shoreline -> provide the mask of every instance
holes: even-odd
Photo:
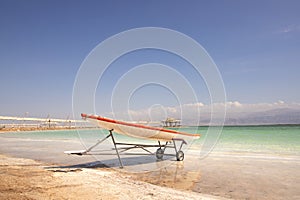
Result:
[[[92,162],[81,160],[85,158],[80,157],[80,164],[55,164],[48,161],[24,158],[10,154],[6,154],[0,153],[0,179],[7,181],[14,179],[18,184],[7,182],[0,183],[0,199],[20,199],[20,195],[28,197],[25,199],[60,199],[64,198],[71,199],[93,199],[97,198],[104,199],[250,199],[299,199],[300,196],[299,187],[296,183],[299,179],[300,160],[296,161],[290,160],[262,160],[253,158],[247,159],[238,157],[230,158],[212,157],[203,160],[199,159],[193,160],[188,157],[184,163],[175,161],[170,165],[157,170],[137,173],[127,171],[119,170],[115,167],[108,167],[100,162]],[[64,197],[63,195],[70,192],[74,193],[70,196]],[[27,191],[39,191],[33,194]],[[102,192],[102,188],[107,189]]]
[[[294,170],[287,172],[287,168],[278,168],[277,162],[262,161],[253,165],[250,159],[244,164],[249,165],[244,171],[238,161],[233,164],[233,160],[225,160],[215,159],[198,164],[201,170],[185,170],[186,166],[180,163],[169,166],[160,170],[140,173],[133,173],[121,171],[98,164],[93,166],[75,165],[58,165],[26,158],[22,158],[0,153],[0,177],[2,181],[0,183],[0,199],[114,199],[176,199],[180,200],[187,199],[251,199],[299,199],[300,195],[297,184],[297,175],[299,178],[299,163],[294,166]],[[261,165],[258,163],[263,163],[267,166]],[[294,177],[287,177],[288,174]]]
[[[205,200],[210,199],[225,199],[225,198],[188,191],[169,188],[155,185],[135,179],[129,174],[124,174],[109,168],[94,169],[84,168],[58,168],[54,165],[49,164],[29,159],[12,157],[4,154],[0,154],[0,176],[2,181],[0,183],[0,198],[3,199],[86,199],[171,199],[201,199]]]
[[[13,127],[5,127],[5,126],[0,128],[0,133],[3,132],[14,132],[33,131],[38,131],[57,130],[67,130],[86,129],[99,129],[99,127],[77,127],[73,126],[69,127],[70,126],[66,126],[46,127],[48,126],[40,127],[25,126]],[[165,128],[178,128],[197,127],[266,127],[273,126],[277,127],[284,126],[300,126],[300,124],[282,124],[279,123],[275,124],[234,124],[214,125],[201,125],[197,126],[191,125],[183,125],[175,127],[160,126],[158,127]]]
[[[13,128],[4,128],[0,129],[0,134],[3,133],[19,132],[23,132],[40,131],[40,132],[47,131],[52,131],[69,130],[76,130],[78,129],[83,130],[100,129],[97,127],[49,127],[51,128],[47,127],[17,127]]]
[[[98,127],[73,127],[75,126],[69,127],[28,127],[24,126],[26,127],[11,127],[7,128],[5,127],[0,128],[0,135],[1,133],[20,132],[26,132],[37,131],[41,132],[46,131],[51,131],[70,130],[85,130],[102,129]],[[183,125],[179,127],[164,127],[167,128],[171,129],[174,128],[184,128],[199,127],[203,128],[212,127],[224,127],[222,128],[231,127],[269,127],[273,126],[277,127],[290,126],[296,126],[294,127],[300,126],[300,124],[247,124],[234,125],[228,124],[229,125],[217,126],[219,125],[215,125],[207,126],[209,125],[191,126],[185,126]]]
[[[102,129],[98,127],[8,127],[10,128],[3,127],[5,128],[0,128],[0,134],[5,133],[9,133],[13,132],[17,133],[19,132],[23,132],[40,131],[38,132],[48,131],[73,130],[85,130]],[[294,127],[300,126],[300,124],[254,124],[244,125],[240,124],[242,125],[227,125],[221,126],[215,125],[217,126],[212,125],[210,126],[206,125],[196,126],[190,126],[170,127],[166,127],[170,129],[175,128],[184,128],[199,127],[203,128],[212,127],[224,127],[222,128],[231,127],[269,127],[276,126],[274,127],[292,126],[296,126]]]

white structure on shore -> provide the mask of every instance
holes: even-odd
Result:
[[[83,120],[73,120],[68,118],[64,119],[50,118],[49,116],[46,118],[23,117],[1,116],[0,116],[0,128],[4,128],[31,127],[37,127],[35,128],[42,127],[49,127],[47,128],[56,127],[69,127],[69,128],[77,126],[83,126],[87,123]]]

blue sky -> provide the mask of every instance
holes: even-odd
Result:
[[[129,29],[141,27],[162,27],[179,31],[193,38],[205,48],[217,65],[224,81],[228,101],[236,101],[247,104],[272,103],[280,100],[290,103],[300,103],[299,85],[300,64],[300,1],[294,1],[153,1],[27,1],[1,0],[0,5],[0,68],[1,84],[0,115],[22,115],[26,112],[33,116],[46,116],[48,113],[53,116],[62,117],[72,113],[72,91],[77,72],[81,64],[90,51],[102,41],[115,34]],[[199,101],[207,103],[209,99],[204,83],[192,77],[193,72],[184,62],[163,52],[153,51],[144,51],[134,53],[113,63],[112,68],[107,72],[105,80],[106,89],[97,91],[96,97],[98,114],[108,112],[110,90],[122,74],[135,65],[150,62],[160,62],[172,65],[186,75],[196,87]],[[150,87],[135,94],[135,100],[131,103],[136,105],[136,109],[145,108],[154,104],[161,104],[167,106],[176,106],[176,101],[168,96],[168,92],[164,92],[157,88]],[[156,92],[161,95],[159,99],[155,98]]]

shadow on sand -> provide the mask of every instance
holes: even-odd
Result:
[[[119,167],[119,160],[116,158],[111,158],[113,159],[109,159],[100,161],[99,160],[98,158],[97,161],[81,163],[72,165],[62,165],[49,167],[45,167],[45,169],[72,169],[77,168],[75,169],[82,168],[112,168]],[[176,162],[175,158],[171,156],[166,156],[164,160],[157,160],[154,156],[150,155],[151,156],[137,156],[123,157],[121,158],[124,168],[131,166],[134,166],[139,167],[140,165],[155,164],[160,163],[172,161],[170,162]]]

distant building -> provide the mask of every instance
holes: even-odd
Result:
[[[179,120],[172,118],[167,118],[166,120],[162,121],[163,128],[164,127],[180,127],[181,125],[181,120]]]

